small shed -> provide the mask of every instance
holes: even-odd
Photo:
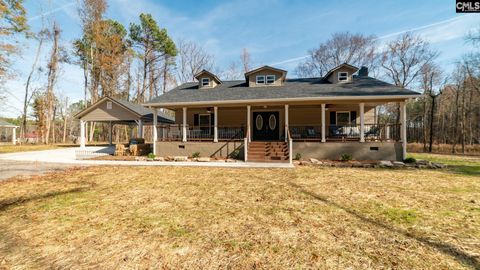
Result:
[[[137,138],[143,138],[143,125],[152,125],[154,121],[154,112],[151,110],[139,104],[135,104],[131,102],[110,97],[104,97],[92,105],[76,114],[75,117],[80,120],[80,146],[85,148],[86,136],[86,122],[98,122],[109,123],[109,141],[112,145],[112,129],[114,124],[129,125],[136,124],[138,128]],[[174,123],[174,117],[162,111],[157,111],[157,122],[161,124],[169,124]]]
[[[16,136],[16,130],[19,126],[12,124],[3,120],[0,120],[0,142],[4,143],[5,142],[11,142],[12,144],[16,144],[17,141]]]

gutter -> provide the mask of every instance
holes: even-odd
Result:
[[[168,102],[146,103],[142,104],[143,106],[150,107],[175,106],[202,105],[206,104],[210,106],[217,105],[244,104],[246,103],[251,104],[261,103],[278,102],[282,102],[286,103],[290,102],[309,101],[330,101],[353,100],[379,100],[388,99],[403,100],[421,97],[425,95],[419,94],[414,94],[410,95],[392,95],[370,96],[348,96],[312,97],[290,98],[263,99],[256,99],[234,100],[207,101],[180,102]]]

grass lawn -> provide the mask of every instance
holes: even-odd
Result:
[[[65,145],[61,145],[53,144],[49,145],[39,144],[25,144],[21,145],[0,145],[0,154],[3,153],[23,152],[28,151],[36,151],[45,150],[56,149],[61,147],[65,147]]]
[[[0,268],[175,268],[200,269],[225,268],[302,269],[306,268],[399,269],[457,269],[480,268],[480,178],[454,170],[402,170],[301,167],[294,169],[227,169],[164,167],[91,167],[22,180],[0,181]]]

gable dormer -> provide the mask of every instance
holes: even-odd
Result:
[[[199,72],[194,76],[198,81],[199,83],[198,88],[200,89],[213,88],[222,83],[220,79],[217,76],[210,72],[206,70],[203,70]]]
[[[245,79],[249,87],[282,86],[286,78],[287,71],[281,69],[275,68],[268,66],[264,66],[259,68],[258,68],[245,73]]]
[[[345,63],[342,64],[330,70],[324,77],[327,80],[331,83],[344,83],[351,82],[353,77],[353,74],[358,71],[358,68],[354,66]]]

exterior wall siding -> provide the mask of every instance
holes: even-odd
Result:
[[[120,106],[114,102],[112,102],[112,108],[107,110],[107,103],[110,100],[105,100],[94,109],[88,113],[80,119],[87,121],[111,121],[134,120],[138,120],[139,118],[138,116],[128,111],[123,107]]]
[[[350,154],[356,160],[395,160],[402,161],[402,147],[401,143],[385,142],[367,142],[363,143],[355,142],[329,142],[325,143],[313,142],[293,142],[293,155],[300,153],[304,159],[313,158],[320,159],[339,160],[342,154]],[[378,148],[378,150],[374,150],[374,148]]]
[[[283,77],[282,76],[282,72],[275,71],[273,70],[265,69],[249,75],[248,79],[248,83],[249,87],[265,87],[278,86],[282,85],[282,81]],[[273,84],[256,84],[256,76],[258,76],[259,75],[274,75],[276,76],[275,81]]]
[[[334,83],[339,83],[338,78],[338,73],[341,72],[348,72],[348,81],[352,81],[352,77],[354,72],[356,72],[356,70],[351,68],[347,67],[344,66],[333,72],[331,76],[328,79],[329,82]]]

